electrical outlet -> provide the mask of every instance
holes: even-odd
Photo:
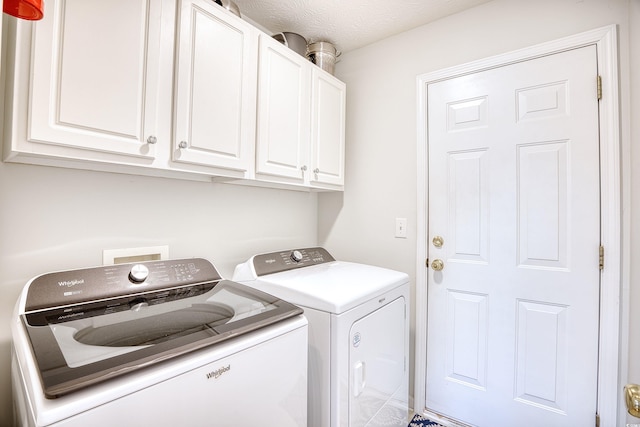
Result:
[[[396,218],[395,221],[395,237],[398,238],[407,238],[407,219],[405,218]]]

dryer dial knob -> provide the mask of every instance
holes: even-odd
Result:
[[[142,264],[135,264],[131,269],[129,274],[129,278],[131,282],[138,283],[142,283],[148,278],[149,272],[148,268]]]
[[[301,252],[297,250],[294,250],[290,255],[291,260],[292,260],[297,263],[301,261],[303,258],[303,256]]]

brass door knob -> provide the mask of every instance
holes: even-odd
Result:
[[[625,395],[625,401],[627,408],[629,414],[635,417],[640,417],[640,386],[635,384],[628,384],[624,387]]]
[[[431,264],[432,269],[436,271],[439,271],[443,270],[444,266],[444,264],[442,260],[440,259],[435,259]]]

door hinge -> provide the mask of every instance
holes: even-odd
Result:
[[[429,266],[429,260],[427,257],[425,264],[428,269]]]
[[[600,100],[602,99],[602,79],[600,75],[598,75],[597,78],[597,99]]]
[[[600,426],[600,418],[599,414],[596,413],[595,418],[595,426],[598,427]]]
[[[604,269],[604,247],[601,245],[599,248],[599,269],[602,270]]]

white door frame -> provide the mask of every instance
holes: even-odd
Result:
[[[602,79],[602,98],[599,105],[600,131],[601,241],[605,249],[605,267],[601,272],[598,380],[598,394],[597,409],[602,427],[617,427],[621,390],[619,357],[623,342],[620,338],[621,327],[620,323],[621,315],[625,310],[620,306],[622,267],[620,137],[618,76],[617,26],[611,25],[554,41],[417,76],[418,109],[417,186],[417,237],[416,306],[414,409],[418,414],[425,411],[427,320],[427,279],[425,261],[427,257],[428,194],[427,175],[428,156],[427,109],[427,85],[435,82],[589,45],[596,45],[598,53],[598,72]],[[594,97],[596,92],[596,84],[594,80]]]

